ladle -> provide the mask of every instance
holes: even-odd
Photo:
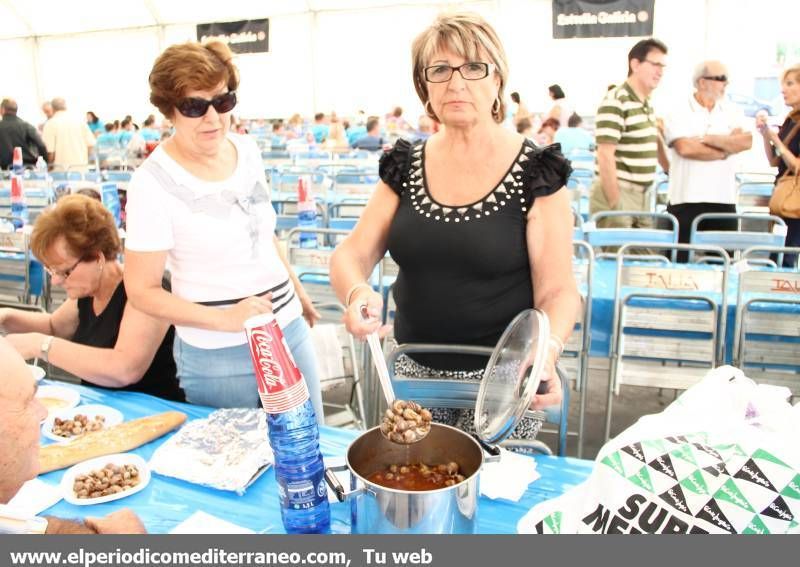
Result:
[[[367,342],[378,376],[382,391],[386,400],[388,408],[380,427],[382,435],[390,441],[400,444],[411,444],[422,440],[430,431],[431,416],[429,411],[415,403],[396,399],[377,331],[367,335]],[[367,306],[362,304],[360,311],[363,319],[368,319]]]

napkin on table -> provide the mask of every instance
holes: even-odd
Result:
[[[60,487],[49,484],[37,478],[26,482],[8,504],[10,508],[24,516],[35,516],[46,510],[60,501],[62,498]]]
[[[536,461],[529,457],[500,448],[501,456],[498,462],[486,463],[481,470],[480,485],[482,495],[492,499],[505,499],[513,501],[519,501],[531,483],[541,477],[536,468]]]
[[[169,534],[254,534],[255,532],[247,528],[242,527],[207,513],[202,511],[197,511],[171,530]]]

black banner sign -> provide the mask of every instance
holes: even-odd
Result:
[[[245,20],[241,21],[197,24],[196,28],[197,40],[201,42],[216,40],[226,43],[234,53],[260,53],[269,51],[269,19],[259,19],[257,20]]]
[[[654,0],[553,0],[553,39],[578,38],[652,36],[653,31]]]

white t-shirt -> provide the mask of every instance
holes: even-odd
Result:
[[[134,174],[128,188],[126,249],[136,251],[168,251],[167,267],[171,272],[172,293],[184,299],[195,302],[231,301],[272,290],[273,309],[280,327],[284,327],[301,314],[302,309],[286,269],[273,242],[276,215],[271,203],[259,149],[251,138],[234,134],[227,134],[239,154],[237,166],[230,179],[219,182],[203,181],[186,171],[159,146]],[[212,331],[176,325],[176,331],[182,340],[198,348],[220,348],[243,344],[247,341],[244,331],[235,333]]]
[[[685,158],[678,155],[673,146],[676,139],[683,138],[700,138],[705,135],[727,135],[735,128],[747,129],[743,112],[735,106],[719,100],[710,111],[701,105],[694,96],[690,96],[687,102],[674,109],[665,122],[666,141],[671,150],[671,161],[669,175],[669,203],[674,204],[706,202],[711,203],[736,204],[736,187],[735,174],[738,169],[738,158],[735,154],[723,160],[703,161]]]

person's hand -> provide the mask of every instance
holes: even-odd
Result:
[[[548,356],[542,378],[542,383],[546,384],[546,389],[544,394],[536,394],[531,404],[530,409],[539,410],[549,406],[560,405],[562,400],[563,394],[561,385],[561,381],[555,369],[556,359],[556,350],[552,347],[548,349]]]
[[[767,117],[766,113],[757,113],[755,117],[755,125],[759,132],[763,134],[765,129],[768,128]]]
[[[87,517],[85,520],[86,525],[100,534],[147,534],[146,530],[143,524],[137,515],[131,509],[125,508],[101,518],[97,517]]]
[[[39,356],[41,347],[46,336],[41,333],[21,333],[17,334],[8,334],[5,338],[18,353],[26,360],[31,360]]]
[[[217,330],[222,331],[235,332],[243,330],[245,321],[251,317],[264,313],[272,313],[271,292],[263,296],[253,296],[243,299],[230,308],[224,309],[220,309],[221,314],[219,326]]]
[[[343,321],[348,331],[356,338],[364,340],[368,334],[378,331],[381,336],[385,335],[391,329],[391,325],[381,326],[383,303],[383,299],[380,294],[369,288],[363,287],[356,291],[351,298],[350,304],[347,308],[343,317]],[[366,319],[362,311],[363,306],[366,306]]]
[[[621,195],[618,189],[613,195],[606,194],[606,198],[611,211],[616,210],[620,207],[621,203]]]
[[[298,293],[302,308],[302,315],[307,322],[309,327],[313,327],[315,323],[321,319],[321,315],[317,310],[313,304],[313,302],[307,293],[303,292],[299,294]]]

